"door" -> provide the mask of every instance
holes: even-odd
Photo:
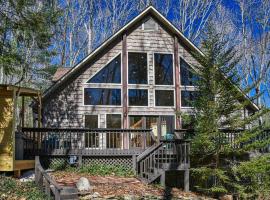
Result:
[[[156,138],[157,139],[169,139],[173,137],[175,126],[175,120],[174,116],[129,116],[129,124],[131,129],[152,129],[153,134]]]

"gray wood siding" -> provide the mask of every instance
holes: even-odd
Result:
[[[120,53],[122,49],[121,42],[118,42],[115,46],[110,49],[95,62],[86,67],[88,68],[80,74],[74,79],[67,83],[63,89],[54,93],[50,99],[45,102],[43,106],[44,112],[44,123],[45,127],[49,127],[53,126],[58,127],[84,127],[84,115],[99,114],[99,128],[106,128],[106,113],[122,113],[122,107],[108,106],[83,106],[83,87],[94,87],[105,86],[102,84],[86,84],[87,81],[113,58]],[[128,85],[128,88],[147,88],[149,97],[149,107],[128,107],[129,115],[175,115],[175,107],[155,107],[155,94],[154,96],[155,89],[175,89],[174,85],[170,86],[154,86],[154,68],[153,57],[154,53],[174,53],[174,37],[167,32],[160,26],[158,26],[158,30],[149,31],[143,30],[141,26],[140,26],[127,35],[127,52],[146,52],[148,55],[148,85],[144,86],[132,85]],[[182,56],[188,63],[192,64],[196,61],[184,47],[179,42],[179,56]],[[109,83],[107,87],[113,87]],[[115,87],[121,89],[121,85]],[[188,111],[188,109],[183,109],[183,111]]]

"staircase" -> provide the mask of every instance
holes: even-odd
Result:
[[[179,170],[188,171],[190,166],[189,155],[190,147],[189,140],[177,139],[172,140],[163,140],[156,144],[155,144],[146,150],[141,154],[137,158],[137,164],[136,168],[137,176],[140,180],[148,184],[160,179],[162,185],[165,185],[165,172],[172,170]],[[186,181],[188,184],[188,177],[185,177]],[[189,175],[186,172],[185,175]],[[186,186],[185,189],[186,191]]]

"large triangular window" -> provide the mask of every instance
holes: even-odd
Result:
[[[89,80],[88,79],[87,83],[121,83],[121,54],[120,54],[110,62],[95,75]]]

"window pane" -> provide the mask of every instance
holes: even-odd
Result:
[[[85,88],[84,91],[84,104],[87,105],[121,105],[121,89],[113,89],[95,88]]]
[[[121,83],[121,55],[119,55],[114,59],[102,69],[93,77],[86,83]]]
[[[154,54],[155,64],[155,84],[160,85],[173,85],[173,62],[172,55],[170,54]]]
[[[132,106],[148,106],[148,90],[138,89],[129,89],[129,105]]]
[[[121,115],[119,114],[107,114],[106,119],[106,127],[109,128],[121,128]]]
[[[174,91],[172,90],[156,90],[155,93],[155,102],[156,106],[174,106]]]
[[[148,80],[147,79],[147,53],[128,53],[128,75],[129,79],[128,80],[129,84],[147,84]]]
[[[143,129],[143,120],[142,116],[129,116],[129,120],[130,128],[133,129]]]
[[[98,115],[85,115],[85,128],[88,128],[93,129],[98,128]]]
[[[85,147],[88,148],[94,148],[99,147],[99,137],[98,133],[88,132],[86,133],[85,134]],[[85,127],[93,129],[98,128],[98,115],[85,115]]]
[[[121,133],[117,132],[107,132],[106,137],[106,144],[107,148],[121,148],[122,141],[121,140]],[[112,129],[116,128],[120,129],[121,127],[121,115],[119,114],[107,114],[106,117],[106,127],[108,128],[112,128]]]
[[[197,94],[197,92],[195,91],[181,91],[181,106],[184,107],[192,107]]]
[[[184,60],[180,58],[180,67],[181,81],[181,85],[190,86],[194,86],[196,82],[198,79],[198,77],[192,72],[191,68]]]

